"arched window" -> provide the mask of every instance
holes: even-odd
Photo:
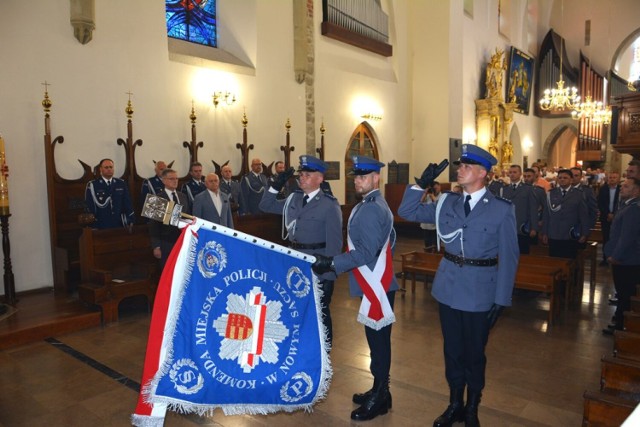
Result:
[[[351,171],[353,164],[352,155],[362,155],[378,159],[378,152],[376,140],[373,131],[366,122],[361,122],[356,128],[352,134],[345,155],[345,205],[351,205],[357,203],[360,198],[356,196],[353,176],[347,173]]]
[[[212,47],[217,47],[217,30],[216,7],[216,0],[166,0],[166,17],[167,33],[169,37],[190,42]]]
[[[629,72],[630,76],[628,80],[629,82],[633,82],[640,79],[640,37],[633,43],[632,47],[633,57],[631,63]]]

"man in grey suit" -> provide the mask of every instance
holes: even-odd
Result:
[[[207,189],[196,196],[194,200],[193,211],[193,215],[197,217],[229,228],[234,228],[230,204],[228,195],[220,190],[220,181],[218,175],[214,173],[209,173],[205,179],[205,185]]]
[[[149,227],[150,239],[154,257],[160,261],[160,269],[162,270],[172,249],[180,234],[180,228],[170,225],[166,225],[158,221],[150,220]],[[191,213],[190,204],[187,195],[177,190],[178,182],[178,177],[176,172],[172,169],[166,168],[161,173],[161,178],[164,188],[156,193],[157,196],[167,199],[183,206],[182,212],[187,213]]]
[[[439,303],[439,315],[444,342],[445,374],[450,390],[450,405],[433,423],[434,427],[450,426],[455,422],[465,421],[465,426],[479,426],[478,408],[485,383],[486,356],[485,349],[491,329],[505,306],[510,306],[518,262],[518,252],[515,213],[511,202],[493,195],[485,185],[486,174],[498,161],[489,152],[475,145],[463,144],[461,157],[458,161],[457,182],[463,187],[463,193],[443,193],[437,205],[420,203],[422,192],[444,168],[431,163],[425,170],[416,185],[407,188],[398,210],[398,215],[409,221],[420,222],[432,222],[436,224],[439,238],[446,243],[444,258],[439,264],[432,288],[432,294]],[[464,405],[464,391],[467,387],[467,401]]]
[[[581,190],[571,186],[572,176],[571,170],[563,169],[557,173],[557,184],[547,195],[547,202],[544,207],[541,235],[542,244],[549,244],[549,256],[555,257],[575,259],[580,245],[586,241],[590,231],[590,220],[586,200]]]
[[[538,205],[533,187],[521,180],[522,176],[522,168],[518,165],[511,165],[508,172],[510,179],[510,184],[503,187],[500,191],[500,196],[511,201],[515,208],[516,223],[518,234],[518,243],[520,254],[526,254],[530,253],[530,239],[536,236],[539,230],[538,223]]]

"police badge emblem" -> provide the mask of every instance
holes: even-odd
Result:
[[[214,241],[209,241],[198,253],[197,261],[198,269],[205,278],[213,278],[216,274],[221,272],[226,266],[227,262],[227,256],[224,247]]]

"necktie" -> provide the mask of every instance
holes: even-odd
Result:
[[[516,190],[517,186],[516,184],[512,184],[512,189],[515,190]]]
[[[470,201],[471,197],[470,195],[467,195],[465,199],[464,206],[465,216],[468,216],[471,211]]]
[[[308,195],[305,194],[304,198],[303,196],[303,201],[302,203],[303,207],[306,206],[307,203],[309,198]]]
[[[176,191],[172,192],[172,199],[176,204],[180,204],[179,203],[176,192],[174,192]]]
[[[564,189],[562,191],[562,197],[564,197],[565,196],[567,191]]]
[[[107,188],[110,189],[111,185],[111,180],[107,180]]]

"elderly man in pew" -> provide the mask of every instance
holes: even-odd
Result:
[[[131,199],[126,183],[121,179],[114,177],[114,163],[111,159],[105,158],[100,161],[99,165],[100,177],[89,182],[85,191],[85,201],[87,213],[93,214],[95,222],[90,225],[94,228],[102,229],[124,227],[131,227],[135,221],[135,217]]]
[[[174,245],[180,234],[180,228],[170,225],[166,225],[158,221],[151,220],[149,223],[149,230],[153,254],[155,258],[159,260],[160,270],[162,270]],[[191,207],[187,196],[183,193],[177,190],[178,182],[178,177],[175,171],[167,168],[161,172],[163,187],[156,195],[163,198],[183,206],[182,212],[187,213],[191,213]]]
[[[539,230],[538,219],[538,203],[534,191],[533,186],[522,181],[522,170],[520,165],[511,165],[508,172],[510,179],[510,184],[503,187],[500,191],[500,196],[511,201],[515,208],[516,222],[518,234],[518,245],[520,254],[530,254],[530,239],[536,236]]]
[[[631,304],[631,297],[635,295],[636,285],[640,283],[640,178],[626,178],[620,189],[620,196],[624,200],[615,216],[611,226],[610,238],[604,248],[605,255],[611,267],[614,284],[618,298],[618,302],[614,318],[614,323],[602,331],[610,336],[615,329],[622,330],[624,326],[624,312],[630,310]]]
[[[450,405],[433,423],[434,427],[450,426],[455,422],[465,421],[466,426],[479,426],[478,408],[485,383],[486,347],[491,329],[505,306],[510,306],[518,262],[517,230],[514,209],[510,201],[495,196],[485,187],[485,178],[497,160],[487,151],[475,145],[463,144],[461,157],[458,161],[457,180],[463,189],[463,194],[445,192],[436,205],[421,203],[422,193],[446,166],[445,161],[438,166],[433,163],[427,167],[415,185],[407,188],[397,214],[408,221],[436,223],[439,238],[446,243],[446,252],[437,269],[431,293],[439,303],[439,313],[444,342],[445,374],[450,390]],[[467,401],[464,405],[464,391],[467,387]]]
[[[575,259],[578,253],[579,245],[585,243],[590,232],[590,226],[591,222],[585,198],[581,190],[571,185],[572,173],[569,169],[561,169],[557,175],[557,186],[547,193],[543,214],[543,221],[541,235],[542,243],[549,245],[549,256],[555,257]]]
[[[209,173],[205,179],[206,190],[196,196],[193,204],[193,208],[192,212],[194,216],[229,228],[234,228],[231,205],[228,195],[220,190],[220,180],[217,174],[213,173]]]

